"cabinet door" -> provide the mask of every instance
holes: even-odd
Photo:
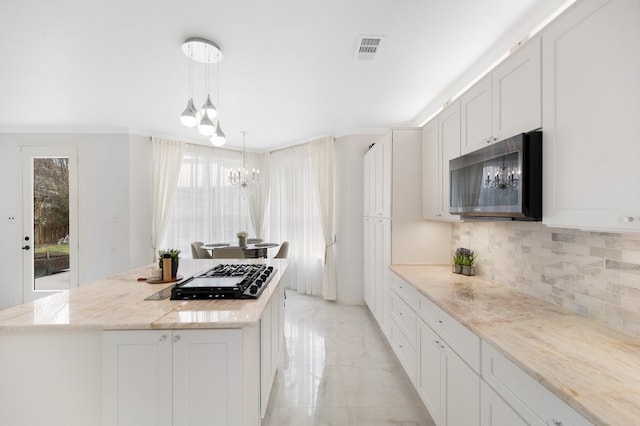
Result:
[[[423,168],[422,172],[423,184],[423,218],[430,220],[437,220],[441,218],[440,200],[440,194],[441,184],[439,150],[438,146],[439,142],[438,129],[439,120],[437,116],[423,127],[422,154],[422,160]]]
[[[636,141],[640,130],[640,11],[640,3],[636,0],[590,0],[579,2],[549,25],[542,35],[543,60],[544,184],[544,202],[543,221],[546,225],[627,231],[640,231],[640,193],[634,185],[640,181],[640,144]]]
[[[226,425],[242,425],[242,379],[243,375],[242,364],[243,357],[242,348],[242,330],[199,330],[173,331],[173,393],[174,409],[173,426]]]
[[[537,129],[542,127],[541,110],[541,46],[539,38],[535,38],[524,44],[521,48],[498,65],[492,73],[493,83],[493,137],[500,140],[525,132]]]
[[[436,425],[440,425],[444,424],[441,412],[441,407],[443,403],[442,397],[441,352],[443,344],[437,334],[423,321],[418,318],[418,367],[416,385],[417,390],[424,404]]]
[[[368,152],[366,152],[363,158],[363,212],[364,216],[370,216],[373,214],[372,203],[372,198],[373,186],[371,180],[371,165],[374,154],[370,149]]]
[[[442,220],[459,221],[459,217],[449,214],[450,185],[449,162],[452,159],[460,156],[460,101],[457,100],[446,108],[439,116],[439,149],[441,186],[440,193],[439,207]]]
[[[483,381],[481,381],[481,426],[530,426],[530,423],[526,422],[522,417],[489,386]],[[539,425],[544,425],[540,421]]]
[[[465,154],[483,147],[492,141],[493,109],[492,98],[492,77],[489,73],[462,95],[460,99],[461,109],[461,153]]]
[[[160,331],[104,331],[103,336],[103,425],[108,426],[172,426],[172,343],[170,331],[162,330]]]
[[[375,241],[374,222],[375,219],[368,217],[364,217],[363,236],[363,296],[364,300],[372,313],[375,308],[374,302],[375,302],[373,289],[375,272],[374,271],[374,259],[373,261],[374,250],[373,246]]]
[[[444,415],[446,419],[446,424],[451,426],[460,425],[471,426],[479,424],[480,412],[480,377],[446,344],[442,349],[444,357],[442,374],[444,375],[445,389],[445,402]]]
[[[392,160],[393,146],[392,133],[383,140],[381,155],[382,155],[382,168],[381,170],[382,176],[381,180],[382,184],[382,199],[381,212],[380,216],[387,217],[391,217],[392,205],[392,166],[393,158]]]
[[[273,340],[272,338],[273,332],[272,328],[273,322],[273,300],[266,306],[260,321],[260,349],[261,353],[260,360],[260,385],[261,383],[260,395],[261,417],[265,416],[271,388],[272,364],[272,358],[273,354],[272,349]]]

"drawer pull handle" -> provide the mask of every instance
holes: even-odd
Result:
[[[403,348],[403,345],[398,345],[399,348]]]
[[[434,345],[439,346],[440,345],[440,341],[436,340],[435,342],[434,340]]]
[[[399,315],[401,316],[404,314],[401,312],[399,312]]]
[[[166,334],[162,335],[159,339],[159,342],[164,342],[166,341],[168,336]]]
[[[176,342],[180,341],[180,335],[177,335],[173,337],[173,341]]]
[[[443,321],[441,320],[437,320],[438,325],[439,324],[443,324]]]
[[[560,420],[554,419],[552,419],[552,424],[555,426],[562,426],[563,424],[564,423]]]

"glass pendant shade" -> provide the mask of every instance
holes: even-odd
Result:
[[[183,125],[187,127],[195,127],[198,123],[197,111],[194,105],[192,97],[188,102],[187,106],[181,115],[180,119]]]
[[[207,113],[210,119],[212,120],[216,117],[217,113],[216,107],[215,106],[212,102],[210,98],[210,95],[207,95],[207,99],[205,103],[204,103],[202,107],[202,111]]]
[[[222,146],[224,145],[226,141],[226,137],[220,126],[219,121],[217,123],[215,132],[210,139],[210,142],[215,146]]]
[[[215,127],[213,122],[209,117],[209,115],[205,112],[200,121],[198,125],[198,130],[202,135],[207,136],[212,136],[215,132]]]

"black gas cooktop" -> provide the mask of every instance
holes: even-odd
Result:
[[[263,264],[220,264],[210,269],[195,275],[174,286],[171,290],[171,300],[214,299],[254,299],[259,297],[271,280],[277,269]]]

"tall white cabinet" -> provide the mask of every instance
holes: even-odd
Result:
[[[387,333],[388,311],[389,264],[394,263],[421,264],[435,264],[448,262],[450,239],[450,228],[447,224],[424,221],[422,217],[422,165],[421,161],[422,141],[422,131],[418,128],[402,128],[392,130],[379,138],[364,156],[364,210],[364,275],[364,295],[365,301],[381,326]]]
[[[544,210],[543,223],[553,226],[625,231],[640,231],[640,192],[637,188],[640,178],[640,144],[637,139],[640,131],[640,3],[636,0],[585,0],[579,2],[549,25],[542,35],[543,69]]]

